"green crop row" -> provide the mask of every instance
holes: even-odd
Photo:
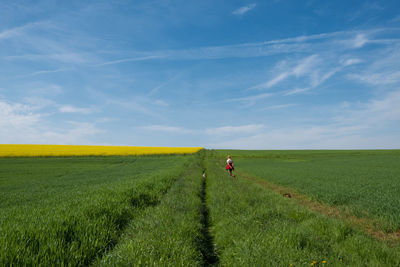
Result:
[[[209,247],[203,231],[205,226],[204,223],[204,200],[205,180],[201,177],[202,171],[201,160],[197,160],[195,164],[178,180],[164,197],[159,205],[146,209],[143,215],[138,219],[133,221],[127,228],[120,242],[112,252],[103,258],[99,265],[102,266],[202,266],[207,263],[207,254]]]
[[[229,151],[235,155],[235,162],[238,168],[252,175],[268,181],[294,189],[299,192],[307,195],[316,200],[329,205],[349,210],[356,216],[368,218],[374,220],[378,229],[387,232],[394,232],[400,230],[400,195],[398,191],[400,187],[400,150],[382,150],[370,151],[365,151]]]
[[[211,222],[216,248],[221,266],[292,266],[344,266],[400,266],[400,248],[398,244],[390,247],[386,243],[375,240],[366,234],[345,223],[319,214],[297,204],[293,201],[278,194],[267,190],[249,180],[238,177],[234,180],[224,171],[224,167],[216,153],[209,151],[206,163],[209,175],[209,185],[207,191]],[[241,165],[240,160],[236,158],[237,169]]]
[[[0,187],[2,194],[0,204],[0,266],[76,266],[89,265],[115,246],[126,225],[147,207],[157,205],[162,197],[188,166],[193,156],[184,156],[148,157],[79,158],[1,159]]]

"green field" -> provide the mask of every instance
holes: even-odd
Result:
[[[238,168],[249,174],[283,186],[291,188],[320,202],[350,210],[354,215],[371,219],[385,232],[395,232],[400,230],[400,150],[382,150],[380,151],[235,151],[231,153],[236,159]],[[223,156],[230,151],[220,151],[218,155]]]
[[[0,266],[34,265],[39,266],[61,265],[78,266],[271,266],[400,266],[400,238],[386,239],[385,235],[396,236],[400,229],[400,151],[256,151],[204,150],[192,155],[100,157],[0,158]],[[314,211],[295,198],[285,198],[279,193],[262,186],[262,182],[276,185],[295,194],[300,194],[311,201],[373,223],[375,228],[382,231],[382,235],[378,237],[352,221]],[[232,179],[225,171],[224,162],[227,154],[232,155],[236,169],[236,178]]]

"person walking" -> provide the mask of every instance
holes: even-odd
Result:
[[[226,163],[227,161],[226,169],[230,175],[230,176],[234,177],[233,172],[234,168],[234,164],[232,159],[231,156],[228,155],[227,159]]]

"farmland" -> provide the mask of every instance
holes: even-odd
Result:
[[[128,146],[100,146],[78,145],[10,145],[0,144],[0,157],[21,157],[65,156],[95,156],[136,155],[168,154],[181,154],[194,153],[200,150],[200,147],[150,147]]]
[[[385,235],[395,235],[399,230],[399,203],[400,151],[259,151],[203,150],[194,154],[174,155],[63,157],[8,157],[0,159],[0,265],[136,266],[203,266],[207,265],[242,266],[398,266],[400,262],[400,243],[398,238],[387,239]],[[296,199],[297,194],[328,209],[334,209],[349,216],[339,217],[316,211]],[[235,162],[236,178],[232,179],[223,168],[226,154],[231,154]],[[382,235],[376,236],[359,224],[345,218],[353,216],[371,223]],[[284,198],[272,185],[290,192],[294,198]]]
[[[338,207],[344,211],[347,210],[354,215],[374,220],[377,227],[384,232],[394,232],[400,230],[400,152],[392,150],[376,151],[304,151],[300,152],[280,151],[270,152],[266,151],[250,152],[240,151],[234,153],[240,165],[240,169],[253,176],[287,187],[325,204]],[[229,152],[223,151],[221,156]]]
[[[0,218],[1,233],[0,238],[0,265],[7,265],[11,263],[18,265],[26,264],[47,266],[53,264],[87,265],[107,250],[114,246],[127,223],[138,214],[143,207],[155,205],[187,166],[192,156],[148,156],[144,157],[108,157],[36,158],[5,158],[0,160],[0,207],[1,211]]]

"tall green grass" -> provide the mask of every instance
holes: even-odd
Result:
[[[203,198],[205,182],[202,176],[202,171],[201,160],[197,159],[194,165],[180,178],[176,182],[171,189],[162,199],[161,203],[157,206],[146,209],[143,215],[138,219],[132,221],[123,236],[121,241],[112,252],[105,257],[99,264],[101,266],[202,266],[208,263],[207,260],[208,245],[203,230],[205,226],[202,222],[205,216]]]
[[[144,157],[85,157],[63,158],[14,158],[0,159],[0,266],[18,266],[28,265],[33,266],[75,266],[90,265],[95,259],[100,257],[116,244],[125,226],[145,207],[156,205],[166,192],[189,165],[189,161],[195,156],[148,156]]]
[[[208,204],[210,211],[212,230],[221,266],[291,266],[312,266],[400,266],[400,245],[389,246],[385,243],[374,240],[366,234],[354,229],[350,225],[313,212],[278,194],[267,190],[248,180],[240,177],[233,179],[226,173],[219,157],[213,152],[209,152],[206,163],[209,175]],[[236,154],[236,165],[238,169],[242,166]]]
[[[323,203],[349,210],[356,216],[370,218],[379,223],[377,227],[384,231],[391,232],[400,230],[400,196],[399,192],[400,184],[400,150],[369,150],[364,151],[219,151],[220,157],[225,157],[226,152],[233,154],[236,166],[247,173],[274,183],[295,189],[295,190]]]

